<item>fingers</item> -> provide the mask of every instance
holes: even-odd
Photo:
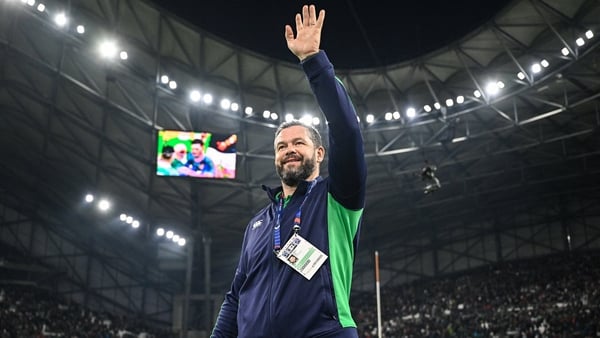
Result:
[[[302,18],[301,14],[297,13],[295,17],[296,29],[297,30],[303,27]]]
[[[309,26],[310,24],[309,6],[305,5],[302,8],[302,22],[304,26]],[[313,6],[311,5],[311,7],[315,7]]]
[[[321,27],[322,29],[325,18],[325,10],[323,9],[321,9],[317,18],[316,24],[320,29]]]
[[[302,13],[297,13],[295,17],[296,31],[303,29],[310,26],[315,26],[318,28],[322,28],[324,22],[325,16],[325,10],[321,9],[317,16],[315,5],[304,5],[302,8]],[[293,31],[291,27],[286,26],[286,30],[285,33],[286,39],[293,38]]]
[[[320,10],[318,17],[317,14],[315,5],[304,5],[302,8],[302,13],[296,14],[296,28],[302,28],[315,25],[322,27],[324,21],[325,15],[325,10]]]
[[[316,10],[315,6],[314,5],[310,5],[309,7],[308,16],[309,25],[315,25],[317,21]]]
[[[285,28],[285,37],[287,41],[290,41],[294,39],[294,33],[291,26],[290,25],[286,25]]]

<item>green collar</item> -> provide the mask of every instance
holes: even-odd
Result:
[[[284,197],[284,208],[286,207],[288,203],[291,199],[293,195],[289,195],[289,196]],[[276,196],[277,201],[281,196],[283,192],[279,192]]]

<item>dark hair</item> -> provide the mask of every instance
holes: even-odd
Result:
[[[174,147],[170,145],[164,145],[162,148],[162,152],[161,156],[166,159],[170,159],[172,156],[174,152]]]
[[[294,126],[301,126],[305,128],[309,131],[310,139],[314,143],[315,147],[319,147],[323,145],[321,136],[318,130],[314,126],[306,124],[298,120],[290,120],[292,121],[287,121],[280,124],[275,133],[275,138],[280,134],[282,130]]]
[[[201,144],[199,145],[204,146],[204,141],[201,139],[195,139],[190,143],[193,144]]]

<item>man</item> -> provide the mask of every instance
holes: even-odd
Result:
[[[191,144],[191,150],[192,158],[185,164],[188,169],[190,169],[188,175],[192,176],[201,177],[214,177],[215,173],[214,163],[211,159],[207,157],[204,151],[204,141],[200,139],[194,139]]]
[[[435,172],[438,168],[434,165],[430,165],[426,159],[424,166],[421,171],[421,179],[426,182],[426,186],[424,188],[424,193],[427,194],[437,191],[441,186],[439,179],[435,176]]]
[[[283,123],[275,132],[275,168],[281,179],[281,187],[274,189],[264,187],[272,202],[251,219],[246,229],[240,258],[232,285],[223,303],[211,337],[276,337],[295,338],[318,337],[359,337],[351,314],[349,303],[354,259],[364,204],[366,173],[362,138],[354,109],[342,84],[335,77],[333,68],[324,51],[319,51],[321,32],[326,15],[322,9],[317,17],[314,5],[302,7],[302,14],[296,14],[296,37],[290,25],[286,25],[285,32],[288,47],[299,59],[329,126],[329,178],[319,177],[320,166],[326,154],[318,131],[297,121]]]
[[[188,160],[187,151],[187,146],[183,143],[179,143],[174,145],[174,159],[172,163],[173,168],[178,169],[183,166],[185,165]]]
[[[167,145],[163,145],[162,151],[157,160],[157,175],[164,176],[178,176],[179,172],[171,166],[174,159],[174,147]]]

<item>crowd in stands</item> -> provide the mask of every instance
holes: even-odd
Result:
[[[381,290],[382,337],[517,337],[521,338],[588,337],[600,337],[600,253],[585,253],[580,254],[562,254],[522,261],[492,265],[451,277],[422,280],[392,288],[383,286]],[[377,312],[375,292],[354,296],[352,305],[361,338],[377,337]]]
[[[381,292],[382,336],[387,338],[422,337],[430,338],[439,337],[512,337],[525,338],[600,337],[600,252],[589,253],[562,254],[526,260],[495,264],[451,276],[433,278],[393,287],[382,285]],[[96,338],[133,337],[147,338],[156,337],[171,338],[175,336],[170,330],[150,327],[140,320],[89,310],[77,304],[65,300],[55,293],[29,285],[14,284],[0,284],[0,338],[11,337],[92,337]],[[377,337],[377,313],[375,291],[366,293],[356,294],[352,297],[353,313],[359,328],[360,338]]]
[[[111,338],[118,337],[137,337],[141,338],[164,337],[170,338],[175,336],[167,330],[152,328],[133,318],[112,315],[107,313],[92,311],[86,309],[77,304],[66,301],[61,297],[47,290],[40,289],[32,285],[0,284],[0,338],[11,338],[64,337],[68,338],[77,337]]]

